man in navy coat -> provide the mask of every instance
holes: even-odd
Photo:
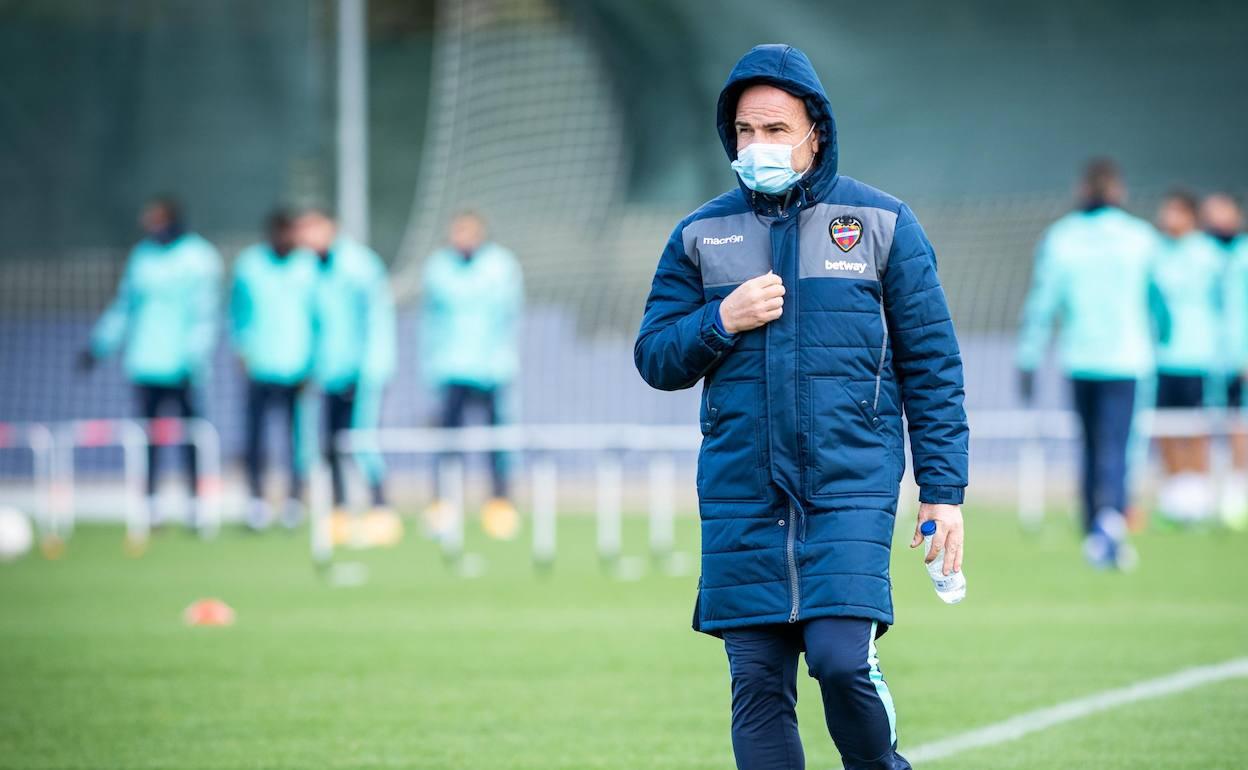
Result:
[[[968,440],[960,353],[931,245],[910,209],[899,200],[837,172],[836,128],[828,98],[806,55],[787,45],[761,45],[736,64],[718,100],[718,132],[740,184],[679,222],[660,259],[635,347],[636,367],[651,386],[670,391],[704,382],[700,419],[703,438],[697,473],[703,553],[694,628],[723,638],[732,676],[732,736],[737,765],[743,770],[805,767],[795,712],[798,657],[805,650],[809,672],[820,684],[828,727],[847,769],[911,767],[898,753],[894,705],[878,665],[875,641],[893,621],[889,561],[900,480],[904,469],[903,412],[906,417],[921,504],[912,547],[920,544],[919,523],[936,520],[933,554],[943,548],[945,572],[961,568]]]

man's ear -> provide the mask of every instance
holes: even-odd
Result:
[[[818,154],[820,147],[820,138],[821,138],[819,129],[816,127],[811,135],[812,149],[812,154]]]

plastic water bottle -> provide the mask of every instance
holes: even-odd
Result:
[[[964,598],[966,593],[966,580],[964,574],[960,571],[955,571],[946,576],[942,572],[943,566],[943,550],[936,553],[935,559],[925,565],[938,597],[947,604],[956,604]],[[933,537],[937,530],[937,521],[929,520],[922,523],[920,531],[923,537],[925,558],[931,552]]]

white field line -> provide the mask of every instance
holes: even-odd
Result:
[[[1002,721],[918,746],[908,751],[902,748],[903,755],[914,763],[929,762],[949,757],[970,750],[1005,743],[1048,728],[1086,716],[1118,707],[1186,691],[1205,685],[1235,678],[1248,677],[1248,658],[1237,658],[1217,664],[1189,668],[1164,676],[1060,703],[1053,706],[1023,713]]]

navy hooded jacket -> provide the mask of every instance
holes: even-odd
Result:
[[[961,504],[967,480],[968,429],[964,410],[961,356],[931,245],[910,209],[897,199],[837,172],[836,129],[829,100],[807,56],[784,44],[752,48],[735,66],[718,100],[718,130],[729,159],[736,159],[735,110],[740,92],[750,84],[769,83],[803,99],[820,135],[816,165],[780,197],[755,193],[742,185],[708,202],[677,225],[659,262],[635,347],[636,368],[651,386],[665,390],[687,389],[704,379],[700,416],[703,438],[697,474],[702,534],[702,573],[693,627],[712,634],[731,627],[800,621],[823,616],[853,616],[893,623],[889,561],[900,480],[904,470],[903,411],[922,502]],[[787,288],[782,316],[760,328],[725,337],[715,328],[721,300],[740,284],[773,269]]]

